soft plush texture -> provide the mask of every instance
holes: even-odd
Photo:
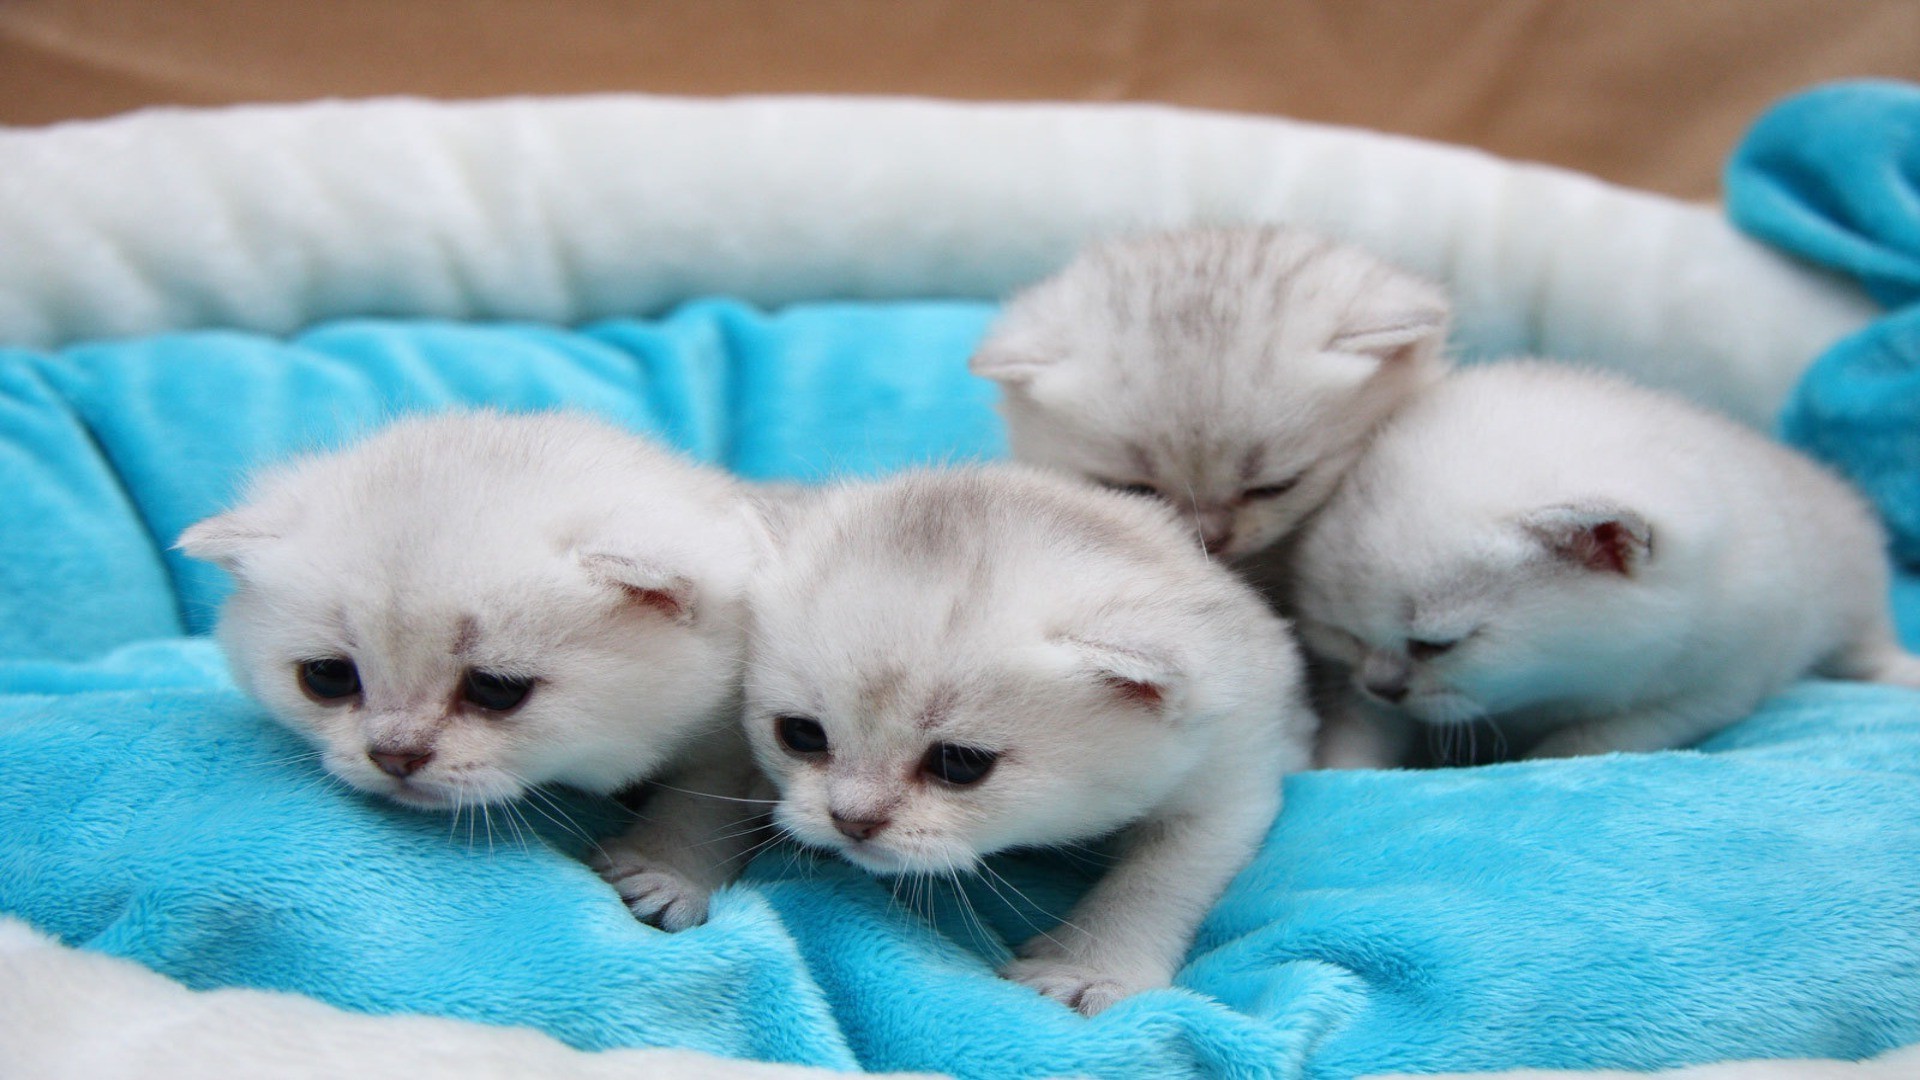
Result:
[[[1837,466],[1881,506],[1892,532],[1895,552],[1908,565],[1920,567],[1920,86],[1886,81],[1829,85],[1785,100],[1760,119],[1729,161],[1726,177],[1728,211],[1741,227],[1791,253],[1854,277],[1892,311],[1863,330],[1840,340],[1816,360],[1790,398],[1781,419],[1782,436]]]
[[[953,898],[937,896],[930,921],[851,868],[774,851],[717,902],[712,924],[675,938],[639,926],[573,857],[580,843],[539,811],[468,828],[345,794],[230,685],[204,631],[225,582],[165,549],[182,525],[231,498],[246,467],[346,437],[400,411],[468,405],[586,408],[758,478],[813,478],[1000,453],[989,388],[962,371],[994,297],[1051,269],[1087,236],[1161,222],[1291,219],[1367,243],[1456,291],[1467,353],[1542,352],[1594,361],[1766,424],[1812,354],[1875,313],[1862,292],[1740,239],[1712,212],[1482,155],[1349,131],[1170,110],[774,100],[691,102],[617,98],[440,106],[403,101],[152,114],[0,138],[0,347],[0,599],[0,908],[91,952],[127,957],[194,987],[290,988],[359,1012],[423,1012],[538,1028],[576,1047],[675,1046],[815,1065],[938,1068],[962,1074],[1348,1076],[1367,1070],[1666,1064],[1747,1055],[1863,1055],[1920,1038],[1920,805],[1915,694],[1808,683],[1700,752],[1438,773],[1299,776],[1266,851],[1212,916],[1178,989],[1142,995],[1089,1022],[991,975],[993,959],[1095,869],[1058,855],[1015,856],[1000,866],[1030,899],[1018,911],[978,884],[967,897],[992,930],[970,930]],[[1903,579],[1901,613],[1910,640],[1920,632],[1920,582]],[[835,298],[956,297],[952,303],[782,305]],[[611,807],[570,802],[581,823],[612,827]]]
[[[869,99],[756,98],[704,101],[613,96],[444,105],[402,100],[147,113],[38,131],[0,131],[0,342],[40,346],[210,326],[288,334],[320,320],[375,315],[579,322],[658,313],[695,297],[726,294],[766,307],[831,298],[999,297],[1054,270],[1088,239],[1124,230],[1187,222],[1291,221],[1361,243],[1452,290],[1461,342],[1493,354],[1532,352],[1591,361],[1714,404],[1756,424],[1769,423],[1811,354],[1870,318],[1872,306],[1855,288],[1806,271],[1734,232],[1715,210],[1620,188],[1562,170],[1503,161],[1475,151],[1319,125],[1146,106],[988,105]]]
[[[538,1032],[412,1015],[373,1016],[350,1012],[299,995],[237,988],[194,992],[135,963],[63,946],[14,919],[0,918],[0,1075],[50,1080],[97,1080],[104,1077],[139,1077],[145,1080],[203,1080],[209,1076],[378,1080],[547,1080],[562,1076],[575,1080],[829,1080],[840,1072],[754,1063],[677,1049],[579,1051]],[[139,1018],[103,1033],[101,1018]]]
[[[60,508],[64,485],[113,478],[119,516],[85,524],[146,553],[140,578],[117,566],[93,584],[123,610],[118,651],[101,625],[7,640],[0,668],[0,907],[70,942],[146,964],[193,987],[293,989],[360,1012],[419,1012],[535,1027],[578,1047],[667,1046],[819,1066],[942,1070],[964,1075],[1204,1075],[1341,1077],[1376,1071],[1549,1066],[1652,1067],[1741,1056],[1863,1056],[1920,1037],[1920,694],[1873,687],[1806,684],[1698,752],[1429,772],[1299,775],[1267,847],[1205,925],[1179,989],[1141,995],[1089,1022],[991,973],[1006,944],[1066,904],[1094,867],[1045,853],[1002,860],[1025,900],[973,885],[966,900],[989,924],[975,929],[954,897],[936,892],[928,919],[852,868],[779,849],[716,902],[710,925],[672,937],[639,925],[574,856],[581,843],[534,805],[469,826],[363,799],[323,780],[295,738],[272,725],[227,680],[205,630],[224,585],[218,574],[158,550],[184,524],[221,506],[248,465],[342,438],[398,411],[476,403],[589,409],[757,477],[809,479],[1001,452],[989,387],[965,374],[964,360],[992,312],[968,303],[800,306],[771,315],[715,301],[690,306],[657,323],[614,321],[571,332],[536,326],[358,321],[319,327],[291,341],[220,332],[0,355],[0,369],[32,375],[48,395],[39,407],[88,437],[18,448],[13,459],[59,465],[0,480]],[[68,552],[91,541],[82,535],[29,555],[0,615],[8,628],[77,588]],[[571,801],[582,825],[611,826],[611,807]],[[148,627],[178,608],[161,641]]]
[[[819,1080],[845,1074],[796,1066],[759,1064],[676,1049],[578,1051],[534,1031],[405,1014],[377,1016],[348,1012],[299,995],[237,988],[192,991],[133,962],[62,945],[16,920],[0,918],[0,1073],[44,1080],[85,1080],[136,1075],[154,1080],[199,1080],[210,1075],[332,1078],[349,1075],[366,1080],[451,1080],[541,1078],[688,1080]],[[1705,1065],[1658,1074],[1665,1080],[1909,1080],[1920,1068],[1920,1045],[1861,1062],[1770,1060]],[[1526,1071],[1499,1074],[1502,1080],[1627,1080],[1647,1073],[1575,1073]],[[103,1032],[102,1016],[142,1018]]]

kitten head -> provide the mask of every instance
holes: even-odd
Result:
[[[1015,458],[1170,502],[1211,552],[1237,557],[1269,547],[1324,502],[1373,429],[1403,401],[1440,374],[1449,307],[1439,289],[1356,248],[1283,227],[1174,231],[1095,246],[1053,277],[1016,296],[972,360],[972,370],[1003,384],[1003,409]]]
[[[1310,650],[1347,668],[1356,691],[1377,703],[1427,723],[1445,725],[1617,692],[1644,665],[1638,657],[1661,637],[1647,628],[1678,624],[1657,591],[1644,587],[1656,547],[1655,529],[1642,515],[1614,501],[1591,499],[1518,509],[1386,480],[1375,472],[1372,454],[1306,530],[1295,553],[1294,585],[1301,637]]]
[[[293,463],[256,479],[243,506],[191,526],[179,540],[184,552],[225,566],[237,581],[218,630],[238,682],[285,724],[314,743],[327,770],[355,787],[421,808],[454,808],[502,801],[549,782],[608,793],[649,772],[698,734],[730,721],[742,630],[737,605],[753,541],[733,484],[593,421],[575,417],[472,414],[403,421],[346,450]]]
[[[919,474],[827,491],[787,520],[779,554],[753,584],[745,718],[757,760],[782,792],[774,820],[795,837],[878,873],[942,873],[969,868],[982,856],[1005,848],[1081,840],[1118,829],[1165,801],[1207,755],[1223,714],[1284,700],[1296,662],[1283,625],[1226,572],[1208,563],[1162,505],[1115,496],[1030,470],[1003,468]]]

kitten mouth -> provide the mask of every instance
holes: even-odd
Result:
[[[839,846],[838,851],[841,856],[858,867],[871,873],[886,874],[909,872],[914,869],[910,860],[894,852],[863,842]]]
[[[399,783],[380,793],[393,801],[415,809],[426,810],[447,810],[452,808],[454,803],[446,794],[403,783]]]
[[[1472,700],[1454,693],[1440,692],[1411,697],[1397,705],[1397,710],[1426,724],[1443,726],[1469,723],[1485,718],[1485,711]]]

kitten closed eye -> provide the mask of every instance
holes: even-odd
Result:
[[[1158,489],[1150,484],[1138,482],[1130,483],[1102,479],[1096,481],[1104,487],[1123,494],[1155,498],[1161,497]]]
[[[1291,491],[1298,485],[1300,477],[1296,476],[1277,483],[1246,489],[1242,493],[1242,498],[1246,500],[1261,500],[1277,498],[1285,495]]]
[[[1423,661],[1432,659],[1448,652],[1459,644],[1460,639],[1440,641],[1432,640],[1409,639],[1406,643],[1407,656],[1416,661]]]

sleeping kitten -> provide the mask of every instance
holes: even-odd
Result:
[[[1295,569],[1302,634],[1311,649],[1351,670],[1355,696],[1327,716],[1319,758],[1331,766],[1403,765],[1418,727],[1488,720],[1500,737],[1533,758],[1685,746],[1741,718],[1788,682],[1809,674],[1920,686],[1920,662],[1899,649],[1889,620],[1884,539],[1872,512],[1843,482],[1799,454],[1714,414],[1610,377],[1543,363],[1513,362],[1460,371],[1439,383],[1388,424],[1299,542]]]
[[[914,472],[881,483],[837,488],[791,510],[781,525],[780,551],[752,585],[746,720],[755,755],[781,793],[774,822],[803,843],[833,851],[873,873],[949,875],[1007,848],[1075,842],[1124,831],[1119,860],[1058,928],[1027,943],[1002,973],[1090,1015],[1135,991],[1168,984],[1204,914],[1258,846],[1280,805],[1282,776],[1307,764],[1314,720],[1302,697],[1298,657],[1287,628],[1251,591],[1208,561],[1163,505],[1115,495],[1037,471],[1005,466],[946,473]]]
[[[1289,227],[1174,230],[1090,247],[1059,273],[1014,297],[971,361],[972,371],[1003,384],[1003,410],[1015,459],[1083,476],[1116,489],[1163,498],[1175,506],[1211,552],[1236,559],[1272,546],[1324,501],[1378,423],[1439,373],[1449,308],[1441,290],[1360,250]]]
[[[328,771],[360,790],[420,809],[457,811],[517,799],[530,788],[555,782],[606,795],[645,778],[663,777],[687,791],[737,796],[753,773],[737,729],[741,594],[755,548],[754,525],[735,484],[595,421],[573,416],[472,414],[403,420],[350,448],[275,468],[254,479],[244,505],[186,529],[178,546],[228,569],[237,581],[217,631],[239,683],[283,723],[315,744]],[[662,789],[647,805],[648,820],[604,846],[597,866],[638,916],[671,931],[699,923],[741,843],[713,840],[735,830],[738,803]]]

